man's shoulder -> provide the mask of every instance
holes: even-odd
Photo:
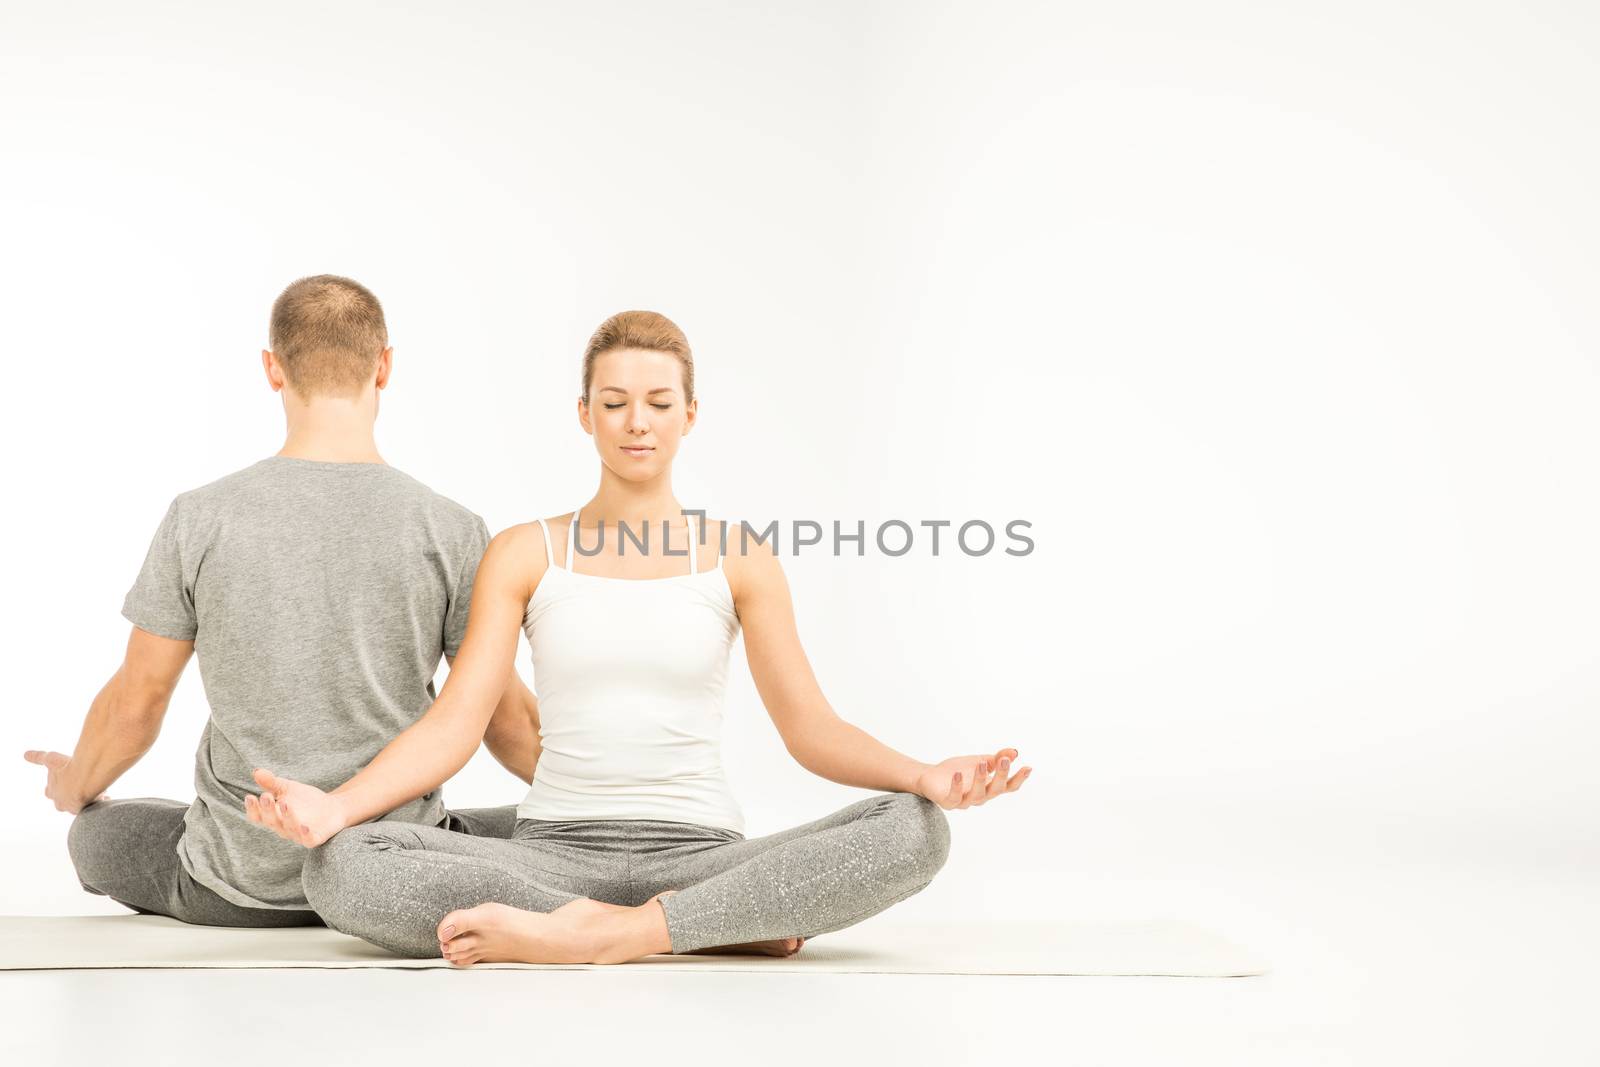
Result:
[[[478,515],[452,498],[409,475],[396,469],[395,474],[404,481],[405,485],[422,500],[439,513],[462,521],[477,522]]]
[[[269,457],[176,495],[171,505],[174,519],[186,525],[236,514],[288,506],[310,487],[348,501],[350,493],[365,498],[385,516],[390,527],[416,526],[464,547],[475,546],[481,552],[488,530],[478,514],[405,472],[388,464],[363,465],[361,471],[342,466],[326,470],[294,464],[276,463]]]
[[[247,491],[262,477],[264,460],[250,465],[193,488],[178,492],[173,499],[171,507],[181,515],[191,515],[221,505],[241,491]]]
[[[408,474],[391,467],[404,492],[413,497],[419,505],[431,518],[445,527],[466,536],[475,537],[487,528],[479,515],[450,497],[436,490]]]

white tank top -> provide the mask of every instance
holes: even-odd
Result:
[[[575,573],[572,568],[577,516],[568,534],[565,568],[554,565],[549,529],[541,518],[550,563],[528,606],[523,625],[531,647],[542,749],[533,783],[517,810],[518,817],[545,820],[642,819],[691,823],[743,832],[743,817],[722,768],[720,740],[729,651],[740,628],[720,555],[713,570],[697,571],[698,524],[689,516],[688,574],[652,579],[627,579]]]

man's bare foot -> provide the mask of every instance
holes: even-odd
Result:
[[[711,954],[764,955],[783,958],[794,956],[805,943],[806,937],[787,937],[739,944],[701,948],[689,954]],[[675,892],[668,890],[651,897],[652,901],[659,901]]]
[[[437,929],[442,957],[459,967],[481,962],[572,963],[620,963],[652,954],[671,951],[663,911],[651,902],[640,908],[629,908],[580,897],[547,913],[530,912],[494,902],[452,912],[442,919]]]

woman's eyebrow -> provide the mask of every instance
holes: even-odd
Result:
[[[604,386],[597,390],[603,392],[608,391],[621,393],[627,396],[627,391],[619,387]],[[673,387],[658,387],[648,391],[647,395],[663,392],[674,392]]]

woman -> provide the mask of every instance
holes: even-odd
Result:
[[[739,951],[788,955],[807,938],[856,923],[925,887],[949,850],[944,809],[972,807],[1023,785],[1030,768],[1009,774],[1015,749],[924,764],[890,749],[836,715],[822,695],[798,639],[787,584],[771,547],[745,552],[739,530],[686,515],[671,491],[671,463],[697,416],[691,351],[681,331],[662,315],[634,310],[609,318],[588,342],[577,416],[601,455],[600,489],[577,513],[509,528],[491,541],[477,573],[466,637],[438,700],[361,772],[330,793],[257,770],[262,795],[245,798],[248,817],[311,849],[303,874],[306,896],[329,925],[410,957],[440,955],[459,966],[486,961],[614,963],[662,952]],[[542,746],[513,840],[476,838],[422,825],[364,822],[440,785],[466,763],[480,742],[514,661],[519,625],[532,645]],[[830,780],[879,792],[815,822],[749,841],[722,769],[718,738],[729,648],[742,626],[754,682],[790,753],[806,768]]]

